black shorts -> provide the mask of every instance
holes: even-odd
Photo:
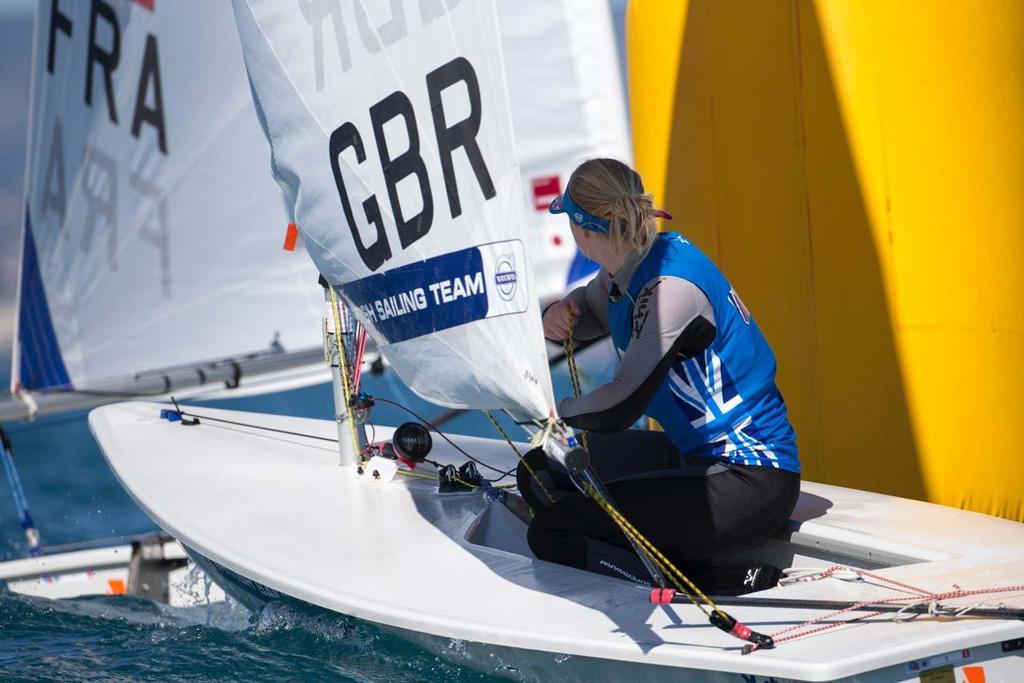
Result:
[[[633,430],[617,434],[589,434],[591,463],[618,508],[632,524],[675,563],[703,567],[720,555],[745,551],[760,544],[784,527],[799,497],[800,474],[773,468],[727,464],[682,458],[663,432]],[[542,477],[558,500],[551,503],[520,464],[520,489],[536,514],[527,533],[530,547],[538,558],[586,569],[596,569],[594,557],[612,548],[631,549],[626,537],[598,505],[578,492],[557,464],[542,459],[540,466],[550,468]],[[540,452],[533,452],[530,460],[537,460]]]

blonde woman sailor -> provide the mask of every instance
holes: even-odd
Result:
[[[559,414],[570,426],[590,432],[591,463],[626,518],[708,591],[737,593],[772,586],[779,575],[776,568],[743,560],[743,554],[783,528],[799,495],[800,467],[794,432],[775,381],[776,357],[744,304],[715,264],[683,236],[656,231],[655,218],[670,216],[656,208],[637,171],[614,159],[591,159],[573,172],[564,194],[552,201],[550,212],[567,214],[578,249],[602,266],[596,277],[544,311],[544,336],[560,343],[571,334],[579,341],[610,334],[621,360],[613,380],[578,398],[568,397],[559,402]],[[537,449],[527,459],[555,494],[553,503],[520,465],[519,488],[536,514],[527,534],[530,546],[538,558],[642,582],[650,579],[622,533],[596,504],[574,490],[566,474]],[[658,421],[664,432],[629,429],[643,414]]]

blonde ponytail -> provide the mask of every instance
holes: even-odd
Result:
[[[652,195],[644,191],[642,180],[637,172],[618,160],[607,158],[596,158],[584,162],[573,172],[566,189],[574,202],[584,210],[601,219],[610,219],[611,225],[608,235],[612,249],[619,250],[624,248],[634,251],[643,251],[653,239],[656,232],[656,212]]]

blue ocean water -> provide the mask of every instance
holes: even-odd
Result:
[[[367,623],[320,611],[307,611],[288,605],[272,605],[255,614],[234,603],[184,609],[161,606],[146,600],[120,596],[56,601],[24,597],[0,591],[0,681],[237,681],[378,681],[480,681],[497,679],[458,666]],[[84,412],[6,426],[14,447],[17,464],[34,519],[45,544],[58,544],[154,530],[154,524],[137,508],[110,472],[87,427]],[[332,401],[328,384],[278,394],[216,402],[217,407],[329,419]],[[24,555],[24,539],[5,480],[0,487],[0,560]],[[429,419],[443,411],[415,397],[388,373],[363,380],[369,393],[397,400]],[[468,413],[449,422],[445,432],[494,436],[493,428],[480,413]],[[410,418],[398,408],[380,403],[373,416],[378,424],[398,424]],[[558,396],[570,390],[564,370],[554,372]]]
[[[361,621],[274,604],[253,615],[235,604],[176,610],[133,598],[115,597],[54,601],[0,594],[0,681],[487,681],[493,678],[449,663]]]

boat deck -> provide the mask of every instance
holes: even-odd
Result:
[[[968,651],[965,661],[994,660],[1002,642],[1024,637],[1024,623],[1014,620],[917,618],[907,624],[885,616],[784,643],[774,650],[741,656],[741,642],[711,627],[693,605],[652,606],[645,589],[627,582],[536,560],[509,533],[481,531],[482,515],[492,504],[479,493],[438,494],[432,481],[401,477],[386,483],[355,475],[352,469],[339,467],[334,443],[204,420],[193,428],[159,419],[159,404],[129,403],[96,409],[89,423],[114,471],[140,506],[162,527],[196,552],[245,578],[303,602],[409,632],[507,648],[648,665],[767,677],[822,681],[873,672],[871,680],[917,680],[912,668],[943,653]],[[1024,584],[1024,525],[970,512],[805,481],[789,534],[764,550],[789,564],[825,566],[838,557],[890,578],[934,591]],[[758,596],[857,601],[895,597],[894,591],[864,582],[829,579],[770,589]],[[334,422],[202,408],[194,412],[329,439],[337,435]],[[756,630],[771,633],[822,614],[814,610],[733,606],[729,612]],[[502,441],[457,436],[460,446],[497,467],[513,468],[516,457]],[[465,458],[437,439],[430,457],[459,465]],[[491,510],[487,524],[515,525],[515,518]],[[1024,593],[993,597],[1002,604],[1024,607]],[[502,549],[481,541],[489,532],[510,539]],[[377,438],[388,438],[391,430],[377,427]]]

